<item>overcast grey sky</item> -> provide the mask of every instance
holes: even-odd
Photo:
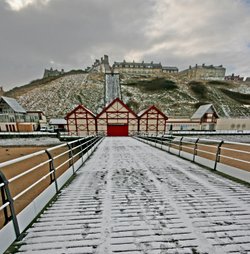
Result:
[[[160,62],[164,65],[178,67],[181,71],[191,65],[204,63],[218,65],[223,64],[227,69],[227,74],[235,73],[244,76],[250,76],[250,0],[245,0],[0,0],[0,86],[7,90],[13,87],[27,83],[32,80],[42,77],[44,68],[63,68],[67,71],[73,69],[84,69],[105,54],[109,54],[110,62],[127,60]]]

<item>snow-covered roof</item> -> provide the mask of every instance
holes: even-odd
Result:
[[[153,105],[141,111],[137,114],[139,118],[140,117],[141,117],[145,114],[151,110],[152,110],[156,111],[166,119],[168,119],[168,117],[155,106]]]
[[[68,122],[64,119],[50,119],[49,124],[52,125],[66,125],[67,123]]]
[[[205,104],[207,105],[203,105],[198,108],[196,112],[192,115],[191,119],[200,119],[205,115],[203,114],[210,113],[215,113],[218,117],[218,114],[215,109],[213,105],[211,104]]]
[[[147,107],[146,109],[142,110],[137,114],[139,117],[143,115],[148,109]]]
[[[26,111],[16,100],[16,99],[3,96],[1,96],[1,99],[5,101],[16,113],[26,113]]]
[[[95,114],[90,110],[83,105],[81,104],[80,104],[73,109],[73,110],[68,113],[67,114],[65,118],[66,119],[70,117],[70,115],[71,115],[79,109],[81,109],[87,112],[94,117],[95,117]]]
[[[117,98],[115,99],[106,106],[96,117],[97,118],[99,118],[102,114],[106,112],[107,110],[108,109],[114,105],[112,104],[115,104],[117,102],[122,105],[125,109],[133,115],[134,115],[135,118],[139,117],[124,103],[120,98]]]

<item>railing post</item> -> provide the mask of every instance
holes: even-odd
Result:
[[[45,151],[50,161],[49,163],[50,171],[51,173],[52,171],[52,175],[50,175],[51,183],[55,182],[56,193],[57,191],[57,194],[59,190],[58,187],[56,175],[56,169],[55,171],[54,161],[53,157],[50,152],[46,149]],[[53,174],[53,179],[52,177]]]
[[[162,149],[163,143],[164,137],[165,136],[162,136],[161,141],[161,151]]]
[[[2,204],[6,203],[8,201],[4,192],[4,186],[2,187],[0,187],[1,190]],[[3,209],[5,221],[4,225],[5,225],[7,224],[9,220],[8,218],[8,214],[7,207],[6,207]],[[3,183],[4,185],[3,181],[0,181],[0,183]]]
[[[168,151],[170,154],[170,148],[172,140],[171,137],[168,144]]]
[[[11,218],[13,222],[14,229],[15,231],[16,237],[17,239],[20,235],[20,231],[16,214],[14,206],[14,201],[11,195],[11,193],[9,187],[9,183],[4,174],[0,171],[0,182],[2,182],[4,183],[4,187],[3,187],[5,191],[7,202],[8,200],[11,214]]]
[[[80,145],[81,154],[82,164],[83,162],[83,152],[82,145],[82,141],[79,140],[81,139],[78,140]]]
[[[182,141],[184,137],[181,137],[179,143],[179,157],[181,155],[182,147]]]
[[[194,145],[193,156],[193,160],[191,161],[195,162],[195,157],[197,154],[197,148],[199,140],[199,138],[197,138]]]
[[[70,158],[69,163],[69,169],[72,165],[73,173],[74,174],[75,174],[74,163],[73,158],[73,154],[72,147],[70,143],[67,143],[67,144],[69,151],[69,160]]]
[[[153,138],[155,138],[155,147],[156,147],[157,139],[156,135],[155,137],[154,137],[153,137],[153,133],[152,136]]]
[[[215,171],[217,167],[217,163],[218,163],[220,159],[221,147],[223,145],[224,141],[223,140],[218,144],[217,149],[216,156],[215,160],[214,169]]]

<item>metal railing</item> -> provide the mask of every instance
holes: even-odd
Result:
[[[138,135],[136,138],[145,142],[168,152],[179,156],[210,168],[221,172],[244,181],[250,183],[250,144],[226,141],[222,140],[216,140],[199,138],[179,136],[166,135],[162,136],[146,135]]]
[[[44,207],[60,190],[67,181],[72,177],[94,150],[103,138],[99,136],[92,136],[83,138],[40,151],[15,159],[1,163],[0,164],[0,253],[4,252],[13,241],[19,238],[21,234],[29,224],[41,211]],[[31,204],[44,193],[50,188],[53,194],[48,197],[40,210],[33,212],[34,218],[29,218],[26,223],[22,221],[21,216],[27,212],[27,216],[26,217],[30,215]],[[12,224],[14,231],[14,235],[8,239],[9,243],[6,245],[1,239],[1,231],[5,231],[8,225]]]

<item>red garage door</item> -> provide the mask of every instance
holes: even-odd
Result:
[[[107,128],[107,136],[128,136],[128,125],[108,125]]]

